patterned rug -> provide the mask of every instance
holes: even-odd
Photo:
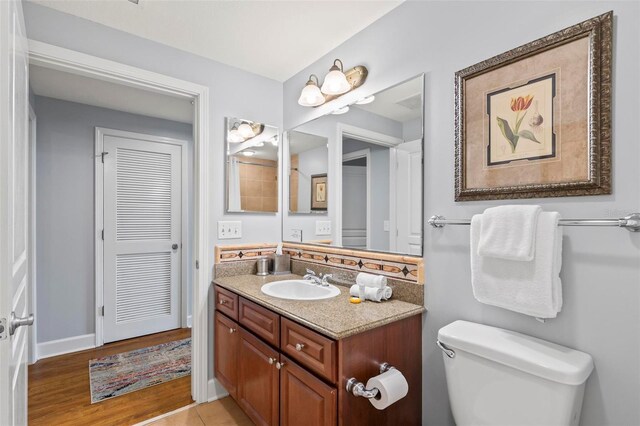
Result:
[[[191,338],[175,341],[115,355],[89,360],[89,367],[91,395],[91,402],[94,403],[176,379],[189,375],[191,371]]]

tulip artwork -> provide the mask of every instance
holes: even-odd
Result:
[[[510,107],[512,111],[516,113],[513,130],[508,121],[500,117],[497,117],[498,125],[503,135],[507,140],[511,147],[512,153],[515,153],[518,142],[521,137],[528,139],[536,143],[540,144],[540,140],[537,140],[533,132],[529,130],[520,130],[521,125],[523,120],[527,114],[528,110],[532,103],[534,96],[529,94],[524,97],[520,96],[516,98],[511,99]]]

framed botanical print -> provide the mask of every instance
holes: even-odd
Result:
[[[327,174],[318,174],[311,176],[311,210],[327,210],[327,199],[328,201],[327,192]]]
[[[606,194],[611,193],[611,105],[612,11],[517,48],[457,72],[455,82],[455,132],[456,142],[455,201],[552,197]]]

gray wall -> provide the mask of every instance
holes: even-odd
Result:
[[[95,333],[94,224],[94,159],[95,127],[104,127],[179,139],[188,141],[187,152],[190,170],[192,170],[193,148],[192,129],[191,125],[43,97],[36,96],[34,108],[37,116],[36,167],[37,293],[38,343],[87,334]],[[193,174],[189,173],[188,192],[189,206],[193,206]],[[188,211],[189,225],[189,238],[193,237],[192,209]],[[188,262],[192,261],[191,244],[185,244],[189,249],[187,254]],[[191,275],[187,283],[191,287]]]
[[[298,211],[303,212],[311,212],[311,176],[317,174],[326,174],[328,169],[328,154],[326,145],[311,150],[300,152],[298,156]],[[315,233],[310,239],[316,238]],[[303,237],[308,238],[310,237],[304,234]]]
[[[210,160],[209,169],[210,231],[208,238],[211,254],[215,245],[221,243],[235,243],[277,241],[281,239],[281,223],[280,214],[225,214],[224,209],[224,154],[225,116],[242,117],[282,128],[282,105],[283,87],[282,83],[120,31],[83,19],[66,14],[29,2],[23,2],[28,38],[40,41],[196,83],[210,88],[209,98]],[[243,238],[239,240],[217,240],[217,220],[241,220],[243,227]],[[209,378],[213,377],[213,355],[209,359]],[[208,310],[213,313],[213,296],[211,292],[209,299]],[[210,336],[208,344],[210,355],[213,351],[213,340]],[[214,277],[211,269],[208,277]]]
[[[332,105],[313,110],[299,107],[296,100],[310,73],[322,73],[334,58],[341,58],[348,64],[365,64],[370,71],[367,82],[354,97],[362,97],[421,73],[426,73],[425,152],[425,218],[435,213],[454,218],[469,217],[501,202],[454,202],[454,97],[454,73],[467,66],[612,9],[615,13],[614,31],[613,154],[613,194],[606,196],[524,200],[517,203],[540,203],[545,209],[559,211],[565,217],[612,217],[640,210],[640,180],[637,173],[640,156],[639,134],[640,100],[640,2],[496,2],[470,1],[466,2],[406,2],[286,82],[284,90],[285,127],[290,128],[327,111]],[[438,329],[458,318],[511,329],[587,352],[594,357],[595,369],[587,384],[582,415],[582,425],[638,425],[640,419],[640,235],[612,228],[564,228],[563,266],[562,271],[564,306],[558,318],[543,324],[531,318],[477,302],[473,297],[470,282],[468,227],[449,227],[442,229],[425,228],[425,299],[428,310],[423,327],[423,423],[431,425],[451,425],[442,356],[435,344]]]

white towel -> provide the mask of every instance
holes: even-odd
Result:
[[[481,232],[478,247],[478,255],[505,259],[509,260],[528,261],[533,260],[535,252],[535,241],[536,231],[539,215],[542,210],[539,205],[507,205],[486,209],[481,216]]]
[[[350,287],[350,295],[355,297],[359,297],[362,299],[374,301],[379,302],[390,299],[392,295],[392,291],[391,287],[387,286],[383,288],[375,288],[371,287],[361,286],[355,284]],[[364,296],[361,295],[360,291],[362,288],[364,292]]]
[[[477,251],[481,230],[481,215],[474,215],[471,224],[471,266],[473,294],[478,301],[539,318],[555,318],[562,308],[562,289],[559,274],[561,267],[562,231],[558,224],[560,216],[557,212],[541,212],[539,217],[535,240],[535,256],[532,261],[524,262],[479,256]]]
[[[360,272],[356,278],[356,283],[361,286],[364,286],[376,288],[384,288],[387,284],[387,278],[384,276],[365,273]]]

